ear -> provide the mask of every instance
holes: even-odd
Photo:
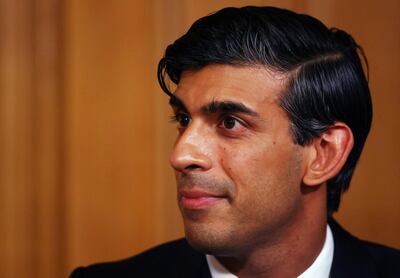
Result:
[[[328,180],[338,174],[341,169],[344,165],[349,155],[354,143],[353,135],[350,128],[345,123],[337,122],[312,142],[309,147],[306,169],[303,179],[303,184],[310,186],[320,185]]]

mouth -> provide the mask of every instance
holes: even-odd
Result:
[[[179,190],[179,201],[182,207],[182,208],[192,210],[204,209],[209,207],[213,205],[222,200],[226,199],[226,196],[224,196],[208,192],[197,190],[186,190],[182,189],[184,190]]]

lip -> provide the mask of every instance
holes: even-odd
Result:
[[[180,190],[179,193],[180,198],[180,202],[183,208],[188,209],[194,210],[195,209],[203,209],[209,207],[213,205],[217,202],[223,199],[225,199],[225,196],[220,195],[198,190]]]

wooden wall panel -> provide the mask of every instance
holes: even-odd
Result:
[[[0,263],[0,271],[7,277],[23,277],[27,271],[34,272],[33,245],[33,220],[31,212],[33,207],[32,201],[33,189],[30,183],[33,177],[32,164],[32,131],[31,127],[32,97],[31,87],[32,83],[32,46],[33,42],[32,35],[28,28],[32,22],[31,6],[18,7],[19,1],[2,1],[0,5],[0,33],[2,41],[0,47],[1,78],[0,89],[0,140],[1,144],[0,153],[0,182],[1,226],[2,234],[0,240],[2,248]]]
[[[154,105],[154,75],[152,20],[153,7],[151,1],[68,1],[66,5],[66,45],[65,49],[66,73],[66,120],[67,160],[66,164],[67,198],[68,263],[70,267],[102,260],[108,260],[130,255],[153,244],[155,236],[155,214],[154,129],[155,110]]]
[[[62,129],[60,108],[62,93],[61,87],[60,22],[60,3],[56,1],[44,0],[30,1],[0,1],[0,174],[0,205],[1,232],[0,243],[1,248],[0,271],[2,277],[58,277],[63,269],[63,208],[61,204],[62,188],[60,169],[62,155],[60,135]]]

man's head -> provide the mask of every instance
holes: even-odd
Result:
[[[353,172],[369,131],[372,117],[372,108],[368,85],[363,70],[358,51],[362,52],[351,36],[341,30],[329,29],[312,17],[272,7],[246,7],[242,8],[227,8],[196,21],[185,35],[167,47],[165,57],[160,61],[158,75],[162,89],[171,96],[171,104],[174,108],[180,132],[171,160],[172,165],[176,171],[181,209],[184,217],[186,231],[195,239],[205,233],[210,241],[233,240],[242,233],[250,241],[266,233],[270,235],[299,215],[299,211],[306,210],[304,200],[315,187],[322,187],[327,197],[327,208],[330,213],[338,209],[341,193],[348,188]],[[173,95],[166,84],[164,72],[178,87]],[[226,244],[220,248],[226,250]]]

